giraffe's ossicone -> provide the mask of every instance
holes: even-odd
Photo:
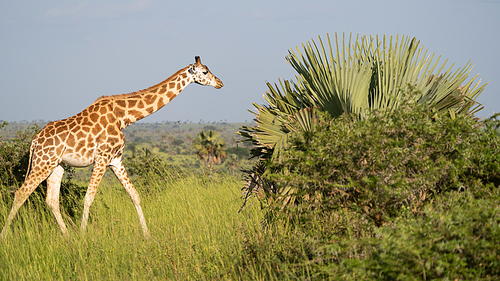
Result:
[[[86,229],[90,206],[94,200],[97,189],[105,170],[110,167],[126,190],[134,203],[144,235],[148,238],[149,234],[141,207],[140,197],[130,180],[122,163],[122,157],[125,141],[122,130],[131,124],[155,112],[167,104],[175,97],[188,85],[193,82],[203,85],[213,86],[218,89],[223,86],[222,81],[212,74],[206,66],[202,64],[200,57],[195,57],[195,63],[181,69],[165,80],[158,84],[143,90],[127,94],[100,97],[92,104],[81,112],[68,118],[48,123],[34,138],[30,147],[30,158],[28,170],[24,183],[16,192],[12,208],[1,233],[0,237],[5,236],[7,230],[19,209],[30,195],[42,181],[47,180],[47,194],[46,201],[53,213],[63,233],[67,235],[67,229],[60,212],[59,203],[60,184],[64,171],[63,164],[78,167],[83,167],[94,164],[92,176],[84,200],[84,210],[81,224],[82,232]]]

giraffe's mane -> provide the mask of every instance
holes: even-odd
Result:
[[[128,98],[132,97],[137,96],[144,93],[149,92],[171,81],[175,77],[186,70],[189,66],[179,70],[175,73],[165,80],[157,84],[152,86],[145,89],[134,92],[129,93],[112,95],[102,96],[96,99],[93,103],[93,104],[103,100],[114,100]]]

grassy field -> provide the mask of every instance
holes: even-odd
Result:
[[[284,205],[278,197],[258,195],[266,209],[262,211],[257,200],[239,214],[243,183],[240,177],[222,169],[201,173],[193,169],[172,166],[167,158],[160,161],[154,156],[125,159],[125,166],[132,171],[132,178],[142,198],[142,205],[151,234],[149,241],[143,238],[135,210],[128,196],[111,172],[105,174],[91,211],[87,235],[80,234],[79,227],[83,205],[83,197],[90,175],[66,173],[61,199],[65,218],[70,230],[70,238],[64,237],[44,201],[43,188],[39,188],[22,208],[4,239],[0,241],[0,280],[432,280],[500,280],[500,174],[498,127],[470,132],[475,127],[456,119],[443,129],[436,127],[441,122],[414,117],[415,112],[393,114],[399,119],[390,122],[373,119],[374,124],[397,124],[401,133],[408,120],[414,120],[412,132],[406,135],[415,139],[420,134],[418,145],[413,141],[401,142],[390,131],[386,138],[382,138],[384,129],[364,122],[357,126],[341,126],[329,128],[349,128],[351,139],[338,137],[337,151],[348,155],[311,153],[290,157],[286,168],[301,163],[295,179],[284,173],[286,182],[304,190],[305,194],[318,195],[305,188],[325,188],[325,196],[319,197],[325,210],[314,208],[316,202]],[[0,193],[0,228],[4,225],[12,200],[12,193],[19,185],[8,171],[25,174],[15,163],[21,161],[28,143],[17,141],[3,146],[5,168]],[[357,179],[363,183],[354,186],[358,200],[344,200],[337,195],[330,197],[330,180],[342,177],[350,177],[347,186]],[[307,150],[319,152],[326,147],[334,147],[336,134],[332,137],[324,130],[317,128],[321,133]],[[413,203],[389,205],[402,194],[414,194]],[[386,219],[378,226],[376,212],[384,207]],[[379,160],[376,173],[367,161],[357,161],[365,158]],[[424,193],[420,187],[433,187],[432,192]],[[388,181],[388,175],[404,177]],[[356,157],[354,152],[371,157]],[[421,126],[415,120],[431,124]],[[418,193],[407,193],[413,187]],[[421,132],[414,128],[431,130]],[[333,163],[341,168],[327,166]],[[160,147],[149,146],[154,151]]]
[[[246,237],[261,232],[262,214],[256,204],[238,213],[242,203],[240,190],[242,183],[233,177],[227,176],[204,177],[188,176],[163,187],[152,182],[149,188],[139,187],[143,208],[151,234],[149,241],[143,238],[134,207],[124,190],[115,179],[103,181],[93,204],[87,234],[83,237],[78,229],[79,221],[72,221],[66,216],[66,220],[71,230],[69,239],[63,237],[50,211],[33,202],[40,199],[31,197],[31,203],[23,206],[6,237],[0,244],[0,280],[199,280],[273,279],[263,265],[253,264],[241,255]],[[0,206],[0,217],[3,222],[11,206]]]

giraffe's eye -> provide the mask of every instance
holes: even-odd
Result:
[[[208,74],[208,71],[203,71],[203,74],[206,75]]]

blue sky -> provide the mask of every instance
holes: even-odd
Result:
[[[235,1],[168,1],[142,0],[108,1],[49,1],[0,0],[0,120],[14,121],[27,120],[56,120],[72,116],[87,107],[99,96],[132,92],[146,88],[165,79],[181,68],[193,62],[195,54],[201,56],[202,60],[226,85],[221,90],[191,84],[175,99],[160,111],[144,119],[144,122],[177,121],[207,122],[220,121],[235,122],[250,121],[254,117],[246,110],[253,109],[252,102],[263,103],[262,95],[266,90],[266,82],[276,82],[280,79],[293,79],[295,74],[285,59],[289,49],[313,39],[344,32],[365,35],[405,35],[416,37],[425,49],[462,68],[470,59],[475,66],[470,77],[478,73],[483,83],[490,82],[478,100],[486,105],[481,115],[489,116],[494,112],[500,112],[499,82],[500,72],[500,0],[373,1],[369,0],[331,1],[310,0],[304,1],[273,1],[269,0]]]

